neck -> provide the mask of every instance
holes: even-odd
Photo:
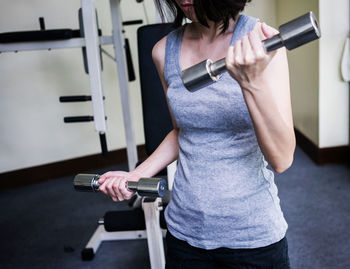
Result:
[[[222,34],[222,23],[217,23],[208,20],[207,22],[209,26],[210,27],[207,27],[203,25],[198,22],[193,22],[191,23],[192,27],[191,33],[192,33],[193,38],[205,39],[208,41],[206,42],[211,42],[215,40],[216,38]],[[228,33],[233,33],[235,27],[238,19],[238,15],[235,20],[231,19],[230,19],[228,28],[226,30],[223,34]]]

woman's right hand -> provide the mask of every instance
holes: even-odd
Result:
[[[114,201],[116,202],[125,200],[129,200],[135,193],[131,191],[126,188],[126,181],[138,181],[142,176],[134,171],[130,172],[120,171],[110,171],[100,176],[99,181],[100,186],[99,187],[99,191],[110,197]]]

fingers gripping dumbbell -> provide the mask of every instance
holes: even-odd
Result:
[[[161,178],[140,178],[138,182],[132,181],[126,181],[126,187],[128,190],[136,192],[138,195],[148,197],[163,197],[168,189],[166,180]],[[100,175],[94,174],[79,174],[75,176],[73,183],[75,191],[79,191],[98,192],[100,184],[98,182]]]

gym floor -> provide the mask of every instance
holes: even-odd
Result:
[[[73,176],[54,180],[21,188],[0,192],[0,207],[1,211],[0,226],[0,265],[1,269],[14,268],[48,268],[52,269],[73,268],[77,269],[82,268],[117,268],[124,269],[149,268],[149,262],[147,244],[146,240],[116,241],[102,243],[93,261],[82,261],[79,254],[97,227],[97,221],[106,211],[125,209],[129,206],[125,202],[116,204],[104,196],[87,193],[78,193],[73,191],[72,184]],[[335,165],[317,166],[305,155],[303,151],[297,148],[293,166],[283,174],[276,176],[276,182],[278,186],[281,205],[289,226],[287,234],[292,269],[339,269],[350,268],[350,167],[346,165]],[[110,167],[110,169],[123,169],[127,166]]]

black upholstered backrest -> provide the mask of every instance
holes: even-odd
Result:
[[[146,151],[149,156],[154,151],[165,137],[173,128],[162,85],[159,78],[157,71],[152,59],[152,50],[157,41],[162,38],[174,29],[170,24],[155,24],[140,27],[137,32],[138,42],[139,67],[143,113],[143,118],[145,139]]]

